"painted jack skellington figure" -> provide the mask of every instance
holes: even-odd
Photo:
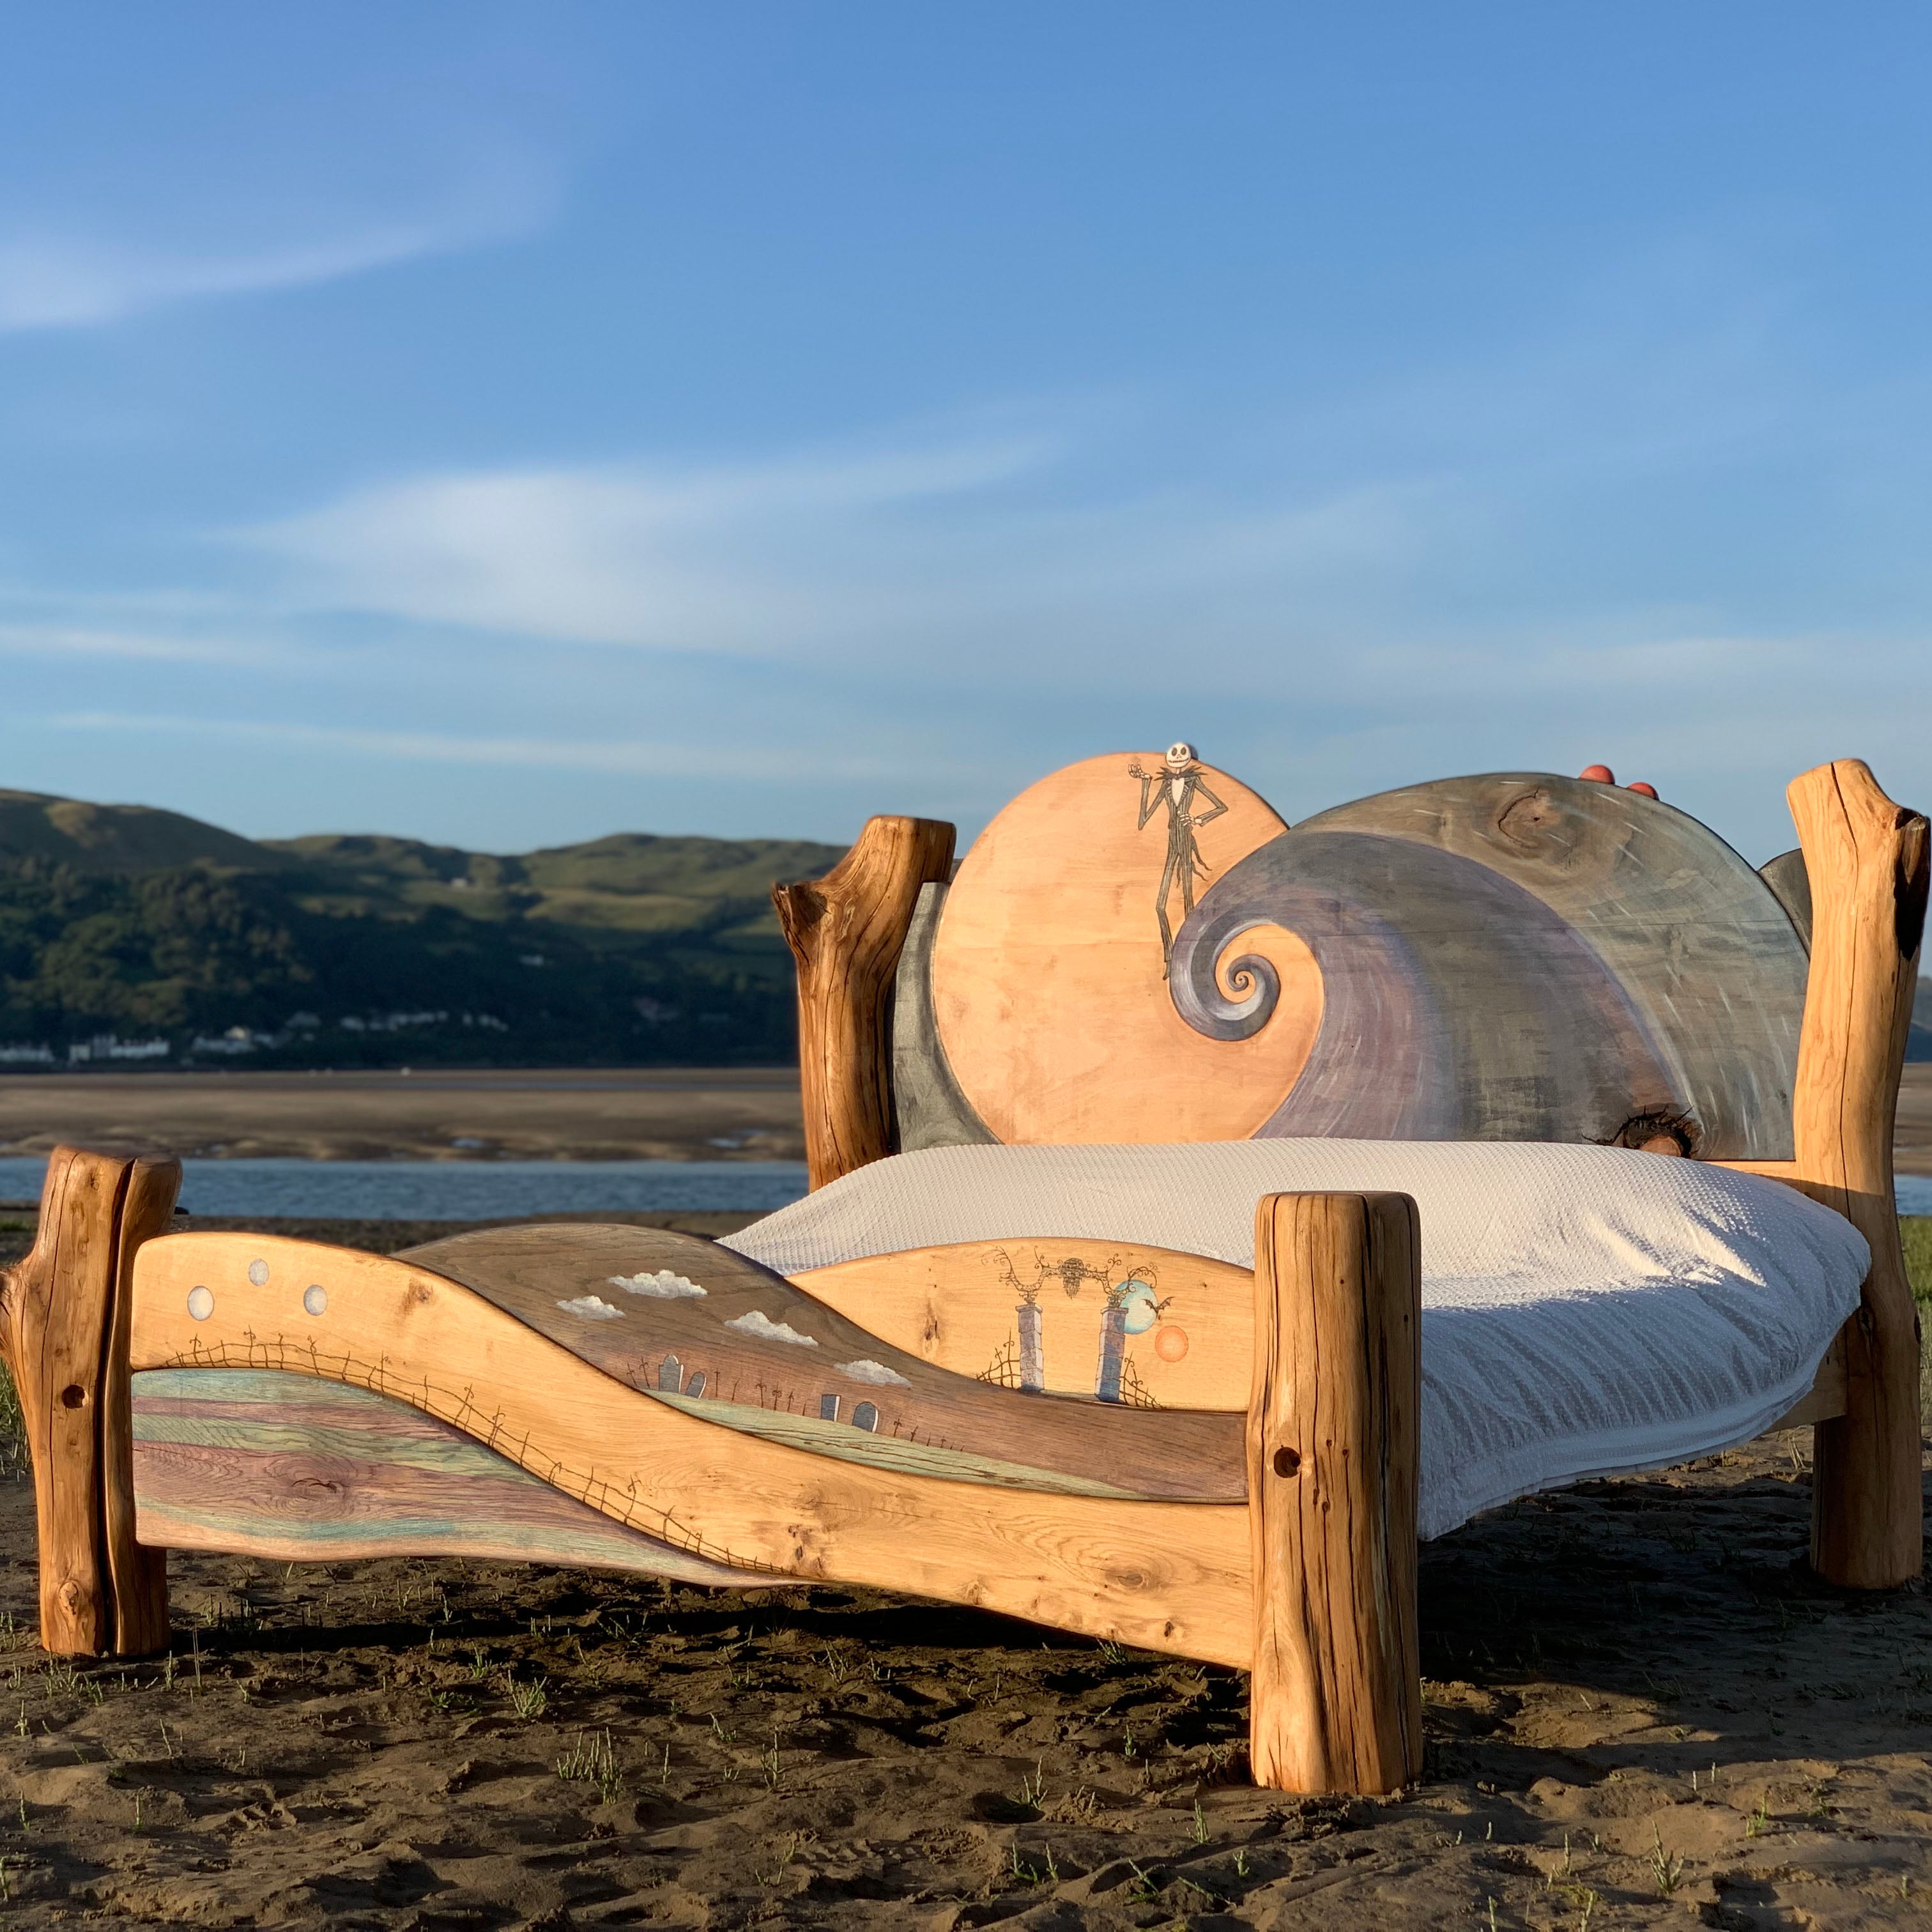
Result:
[[[1177,884],[1180,892],[1183,920],[1194,909],[1194,880],[1208,876],[1195,838],[1195,830],[1226,812],[1228,807],[1209,789],[1190,744],[1178,741],[1169,747],[1160,770],[1150,773],[1135,763],[1128,771],[1142,783],[1138,828],[1144,830],[1156,811],[1164,806],[1167,813],[1168,850],[1156,897],[1156,913],[1162,945],[1164,978],[1171,963],[1174,929],[1168,915],[1168,900]],[[1196,812],[1196,800],[1204,800],[1212,809]]]

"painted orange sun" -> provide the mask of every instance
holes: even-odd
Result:
[[[1154,1351],[1162,1361],[1177,1363],[1184,1358],[1188,1352],[1189,1339],[1185,1330],[1169,1323],[1159,1328],[1154,1338]]]

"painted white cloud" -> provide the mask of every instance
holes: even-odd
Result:
[[[808,1347],[818,1347],[815,1339],[797,1331],[786,1323],[774,1322],[760,1311],[753,1310],[724,1324],[728,1328],[759,1338]]]
[[[610,1276],[609,1282],[634,1295],[664,1298],[704,1298],[708,1292],[703,1286],[667,1268],[652,1273],[640,1273],[631,1276]]]
[[[871,1359],[862,1359],[838,1366],[839,1373],[861,1383],[879,1386],[911,1387],[909,1380],[883,1364]]]
[[[623,1311],[593,1293],[582,1297],[559,1300],[556,1304],[560,1308],[585,1319],[605,1320],[621,1318]]]

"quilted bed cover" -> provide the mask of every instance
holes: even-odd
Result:
[[[730,1237],[724,1244],[787,1276],[854,1258],[957,1242],[1077,1236],[1166,1247],[1252,1268],[1254,1210],[1261,1196],[1279,1191],[1395,1191],[1415,1198],[1423,1232],[1420,1531],[1431,1538],[1512,1498],[1597,1476],[1666,1466],[1750,1440],[1804,1395],[1834,1332],[1857,1306],[1870,1256],[1864,1239],[1844,1219],[1780,1184],[1683,1160],[1591,1146],[1304,1139],[1137,1146],[961,1146],[904,1154],[863,1168]]]

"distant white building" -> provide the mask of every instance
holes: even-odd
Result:
[[[166,1059],[172,1055],[172,1045],[166,1038],[123,1041],[114,1033],[96,1034],[86,1042],[70,1042],[67,1051],[69,1065],[106,1061],[139,1061]]]

